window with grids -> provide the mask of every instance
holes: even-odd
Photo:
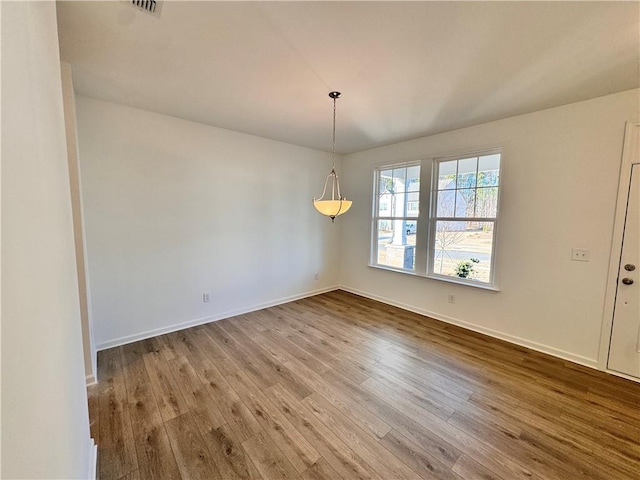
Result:
[[[501,155],[499,149],[470,155],[379,167],[375,169],[374,184],[375,194],[372,233],[371,265],[437,279],[495,289],[495,250],[498,219]]]
[[[373,221],[375,230],[373,250],[374,263],[378,265],[407,270],[411,271],[415,270],[415,257],[417,222],[419,211],[420,179],[420,164],[405,164],[387,168],[381,168],[376,171],[376,187],[377,196]]]
[[[489,154],[434,161],[433,170],[432,202],[430,220],[429,275],[453,277],[467,281],[489,284],[494,284],[494,267],[495,234],[497,229],[499,184],[500,178],[500,153]]]

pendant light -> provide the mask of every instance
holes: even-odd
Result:
[[[340,188],[338,176],[335,170],[335,160],[336,112],[336,99],[340,97],[341,92],[329,92],[329,97],[333,99],[333,144],[332,153],[333,157],[331,170],[325,181],[323,192],[319,200],[314,197],[313,202],[314,206],[318,212],[331,218],[333,223],[336,216],[341,215],[348,211],[352,204],[352,202],[343,197],[340,192]],[[331,199],[324,198],[327,193],[327,187],[331,181]]]

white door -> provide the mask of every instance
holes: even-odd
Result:
[[[622,250],[618,272],[618,280],[608,364],[609,369],[635,377],[640,378],[640,164],[632,164],[622,245]]]

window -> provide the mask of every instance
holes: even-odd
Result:
[[[405,164],[387,169],[380,169],[376,171],[376,190],[377,194],[376,209],[374,216],[374,226],[375,236],[373,244],[375,263],[379,265],[413,271],[415,267],[415,251],[419,197],[420,193],[420,166],[416,164]]]
[[[498,150],[471,155],[424,161],[418,163],[387,166],[376,169],[375,179],[377,196],[373,221],[374,240],[372,251],[372,265],[439,279],[491,288],[495,286],[495,240],[497,229],[501,154]]]
[[[429,259],[429,274],[446,276],[475,281],[486,284],[493,284],[493,254],[497,218],[500,163],[500,153],[447,160],[435,160],[433,167],[433,178],[432,197],[435,201],[430,218]]]

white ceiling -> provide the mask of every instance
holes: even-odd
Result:
[[[61,56],[72,65],[75,88],[79,94],[316,149],[330,150],[332,105],[327,92],[339,89],[343,94],[337,105],[337,151],[347,153],[639,87],[640,11],[638,2],[209,2],[164,1],[160,19],[138,11],[125,2],[62,2],[57,3]]]

